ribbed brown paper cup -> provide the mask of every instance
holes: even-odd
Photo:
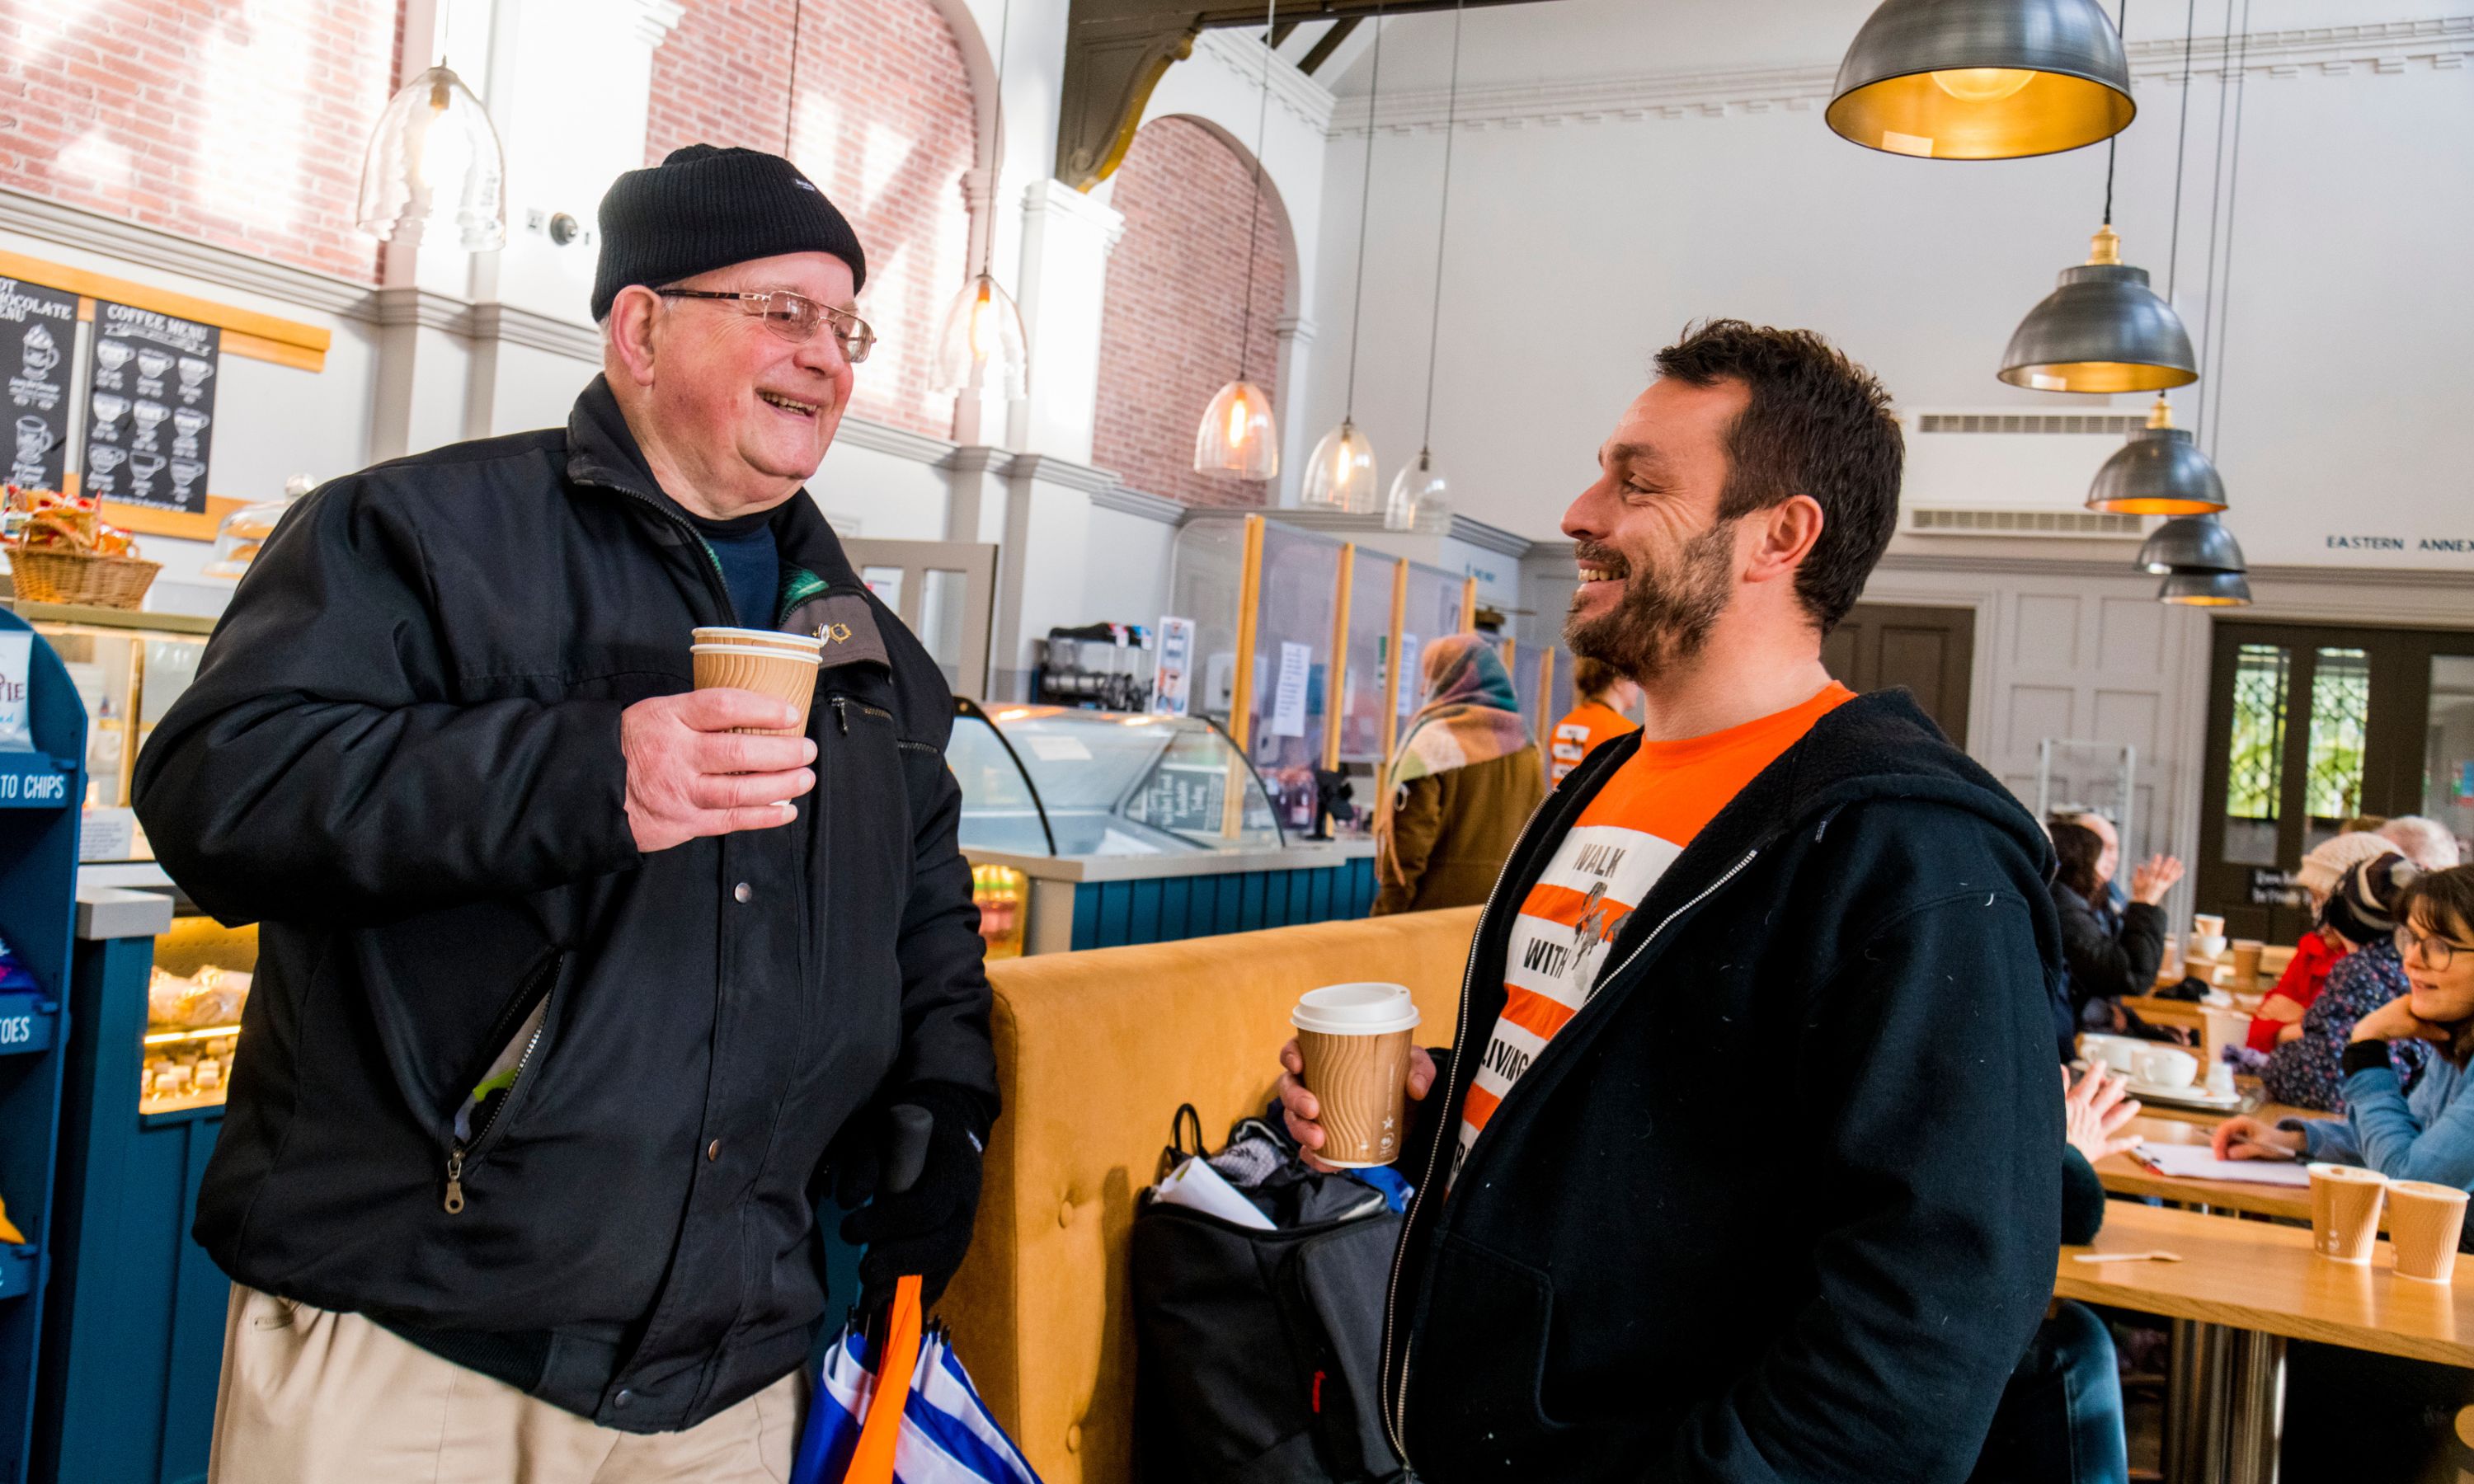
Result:
[[[2320,1162],[2308,1165],[2315,1250],[2323,1257],[2353,1263],[2368,1263],[2376,1240],[2388,1182],[2381,1173],[2359,1166]]]
[[[701,643],[691,645],[695,689],[735,688],[750,690],[788,702],[802,714],[800,726],[782,730],[740,728],[733,730],[754,734],[790,736],[804,735],[820,661],[816,656],[770,646]]]
[[[2419,1181],[2393,1181],[2387,1186],[2389,1221],[2396,1273],[2402,1277],[2443,1282],[2451,1281],[2468,1205],[2468,1191],[2453,1186]]]
[[[1406,1132],[1406,1078],[1419,1014],[1405,986],[1386,983],[1347,983],[1307,991],[1292,1014],[1304,1067],[1302,1081],[1318,1101],[1326,1142],[1317,1156],[1326,1163],[1346,1167],[1371,1167],[1390,1163],[1399,1157]]]

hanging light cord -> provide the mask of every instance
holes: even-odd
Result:
[[[2118,130],[2115,134],[2108,136],[2107,169],[2103,224],[2108,227],[2112,225],[2115,189],[2115,170],[2119,133]],[[2123,34],[2126,18],[2127,0],[2120,0],[2117,16],[2117,38],[2126,47],[2126,37]]]
[[[2242,133],[2247,84],[2246,65],[2249,32],[2250,0],[2243,0],[2242,36],[2235,68],[2236,87],[2232,156],[2226,186],[2224,277],[2218,314],[2212,317],[2217,333],[2216,363],[2218,367],[2214,416],[2202,414],[2208,429],[2210,461],[2215,461],[2221,428],[2226,359],[2228,351]]]
[[[2201,386],[2208,386],[2209,349],[2216,324],[2217,252],[2223,186],[2223,169],[2228,94],[2233,77],[2220,62],[2219,107],[2214,147],[2206,278],[2203,294],[2204,318],[2197,356]],[[2233,44],[2234,0],[2225,0],[2224,32],[2219,56]]]
[[[1269,97],[1277,0],[1268,0],[1261,100],[1258,109],[1258,129],[1253,163],[1253,197],[1247,244],[1247,288],[1238,352],[1236,381],[1246,382],[1253,300],[1255,247],[1262,193],[1263,163],[1262,155],[1267,132]]]
[[[786,102],[784,158],[791,158],[793,154],[793,136],[797,99],[797,71],[801,26],[803,15],[803,0],[793,0],[793,24],[792,44],[790,49],[788,95]]]
[[[996,187],[999,175],[1003,138],[1003,90],[1009,38],[1010,0],[1005,0],[1001,14],[1000,39],[996,60],[995,94],[987,172],[987,214],[985,226],[981,278],[990,277],[996,224]]]
[[[1446,233],[1453,138],[1456,129],[1456,102],[1464,0],[1455,0],[1453,47],[1447,102],[1443,184],[1439,216],[1438,245],[1432,314],[1430,320],[1429,371],[1425,397],[1424,423],[1421,438],[1421,460],[1430,455],[1432,419]]]
[[[2178,243],[2181,216],[2189,107],[2194,79],[2192,64],[2196,0],[2188,0],[2186,11],[2186,36],[2177,140],[2171,226],[2169,251],[2169,278],[2167,299],[2169,306],[2172,303],[2178,284]]]
[[[1383,19],[1382,5],[1376,6],[1373,48],[1367,120],[1368,134],[1361,197],[1361,216],[1357,256],[1356,280],[1353,299],[1350,349],[1343,422],[1353,422],[1353,400],[1362,311],[1363,280],[1368,216],[1370,200],[1371,159],[1375,130],[1374,108],[1379,95],[1380,60]]]

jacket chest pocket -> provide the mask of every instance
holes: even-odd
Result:
[[[818,802],[823,823],[821,841],[837,913],[856,905],[855,891],[870,909],[899,914],[908,886],[912,824],[902,740],[893,712],[861,688],[827,688],[835,678],[830,670],[820,683],[816,727],[819,749]]]

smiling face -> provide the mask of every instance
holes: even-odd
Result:
[[[1602,659],[1633,682],[1652,682],[1686,665],[1698,655],[1735,594],[1737,520],[1720,520],[1717,515],[1729,469],[1726,434],[1750,398],[1741,382],[1724,381],[1704,388],[1662,377],[1632,402],[1599,455],[1599,476],[1569,508],[1562,528],[1575,542],[1580,580],[1565,623],[1565,640],[1575,654]]]
[[[662,298],[639,286],[622,291],[612,309],[606,367],[628,420],[665,490],[697,514],[726,517],[778,505],[813,475],[830,444],[854,387],[854,373],[827,322],[802,343],[787,339],[743,301]],[[757,259],[699,275],[671,287],[731,293],[789,291],[829,308],[854,310],[853,273],[840,258],[818,251]]]
[[[2410,921],[2412,930],[2425,938],[2446,939],[2454,947],[2447,969],[2436,970],[2429,967],[2429,951],[2418,948],[2404,954],[2404,968],[2411,986],[2411,1006],[2416,1017],[2447,1025],[2474,1018],[2474,924],[2441,921],[2434,903],[2427,898],[2415,902]]]

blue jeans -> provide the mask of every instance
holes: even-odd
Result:
[[[2102,1320],[2087,1306],[2065,1301],[2040,1328],[2010,1377],[1970,1484],[2125,1484],[2127,1468],[2122,1401],[2114,1345]]]

